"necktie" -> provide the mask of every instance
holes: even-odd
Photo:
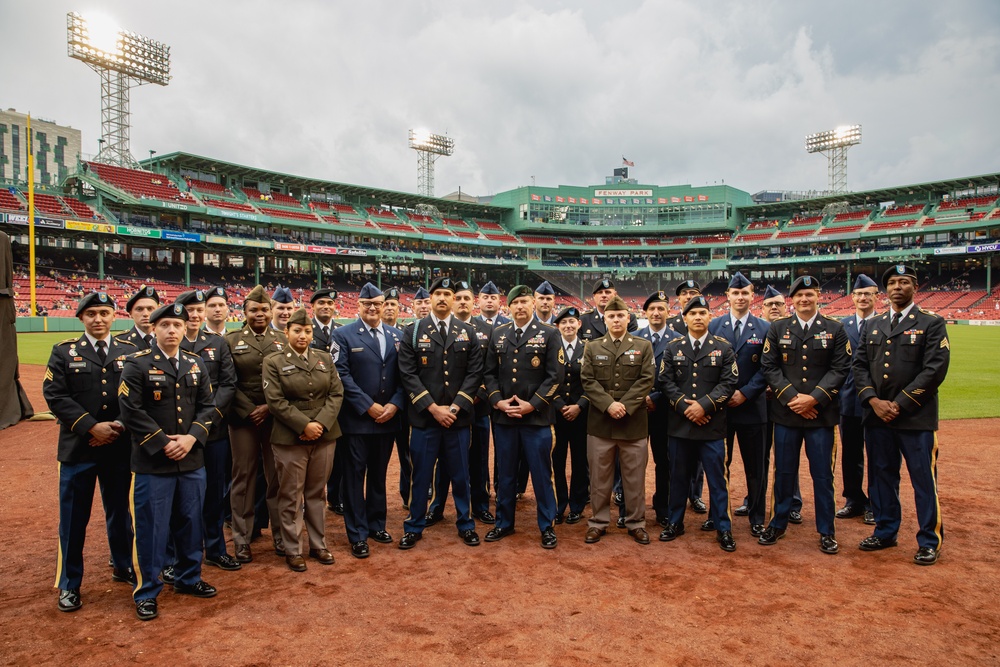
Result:
[[[658,343],[660,339],[660,335],[657,333],[653,333],[652,336],[652,342],[654,346]]]
[[[324,337],[327,338],[329,337],[329,327],[327,326],[323,326],[322,329]]]
[[[179,360],[176,358],[171,358],[171,362],[175,371],[175,374],[179,374]]]
[[[147,347],[151,347],[152,336],[151,334],[147,334],[143,336],[143,339]]]
[[[739,341],[741,330],[741,320],[736,320],[734,327],[734,340]]]
[[[566,355],[567,361],[572,361],[573,351],[573,347],[571,344],[566,346]]]
[[[445,324],[443,321],[439,323],[439,332],[442,339],[445,340],[447,339],[447,329]]]
[[[807,322],[803,328],[804,335],[808,336],[810,328],[809,324]]]
[[[104,340],[98,340],[96,343],[97,351],[102,363],[106,361],[107,356],[106,343]]]
[[[701,342],[700,340],[696,340],[693,346],[695,354],[697,355],[701,348]]]
[[[617,350],[620,347],[621,341],[620,339],[615,339],[614,341],[614,345]]]
[[[370,333],[380,350],[380,354],[384,359],[385,353],[381,339],[379,335],[379,330],[373,326],[370,330]]]
[[[515,330],[515,343],[519,343],[523,332],[522,329],[519,328]]]
[[[262,342],[264,337],[262,334],[255,334],[255,338],[257,342]]]
[[[894,330],[900,322],[901,318],[901,313],[896,312],[898,313],[894,313],[891,322],[891,326]]]

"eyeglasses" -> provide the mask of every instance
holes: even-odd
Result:
[[[373,309],[377,309],[381,308],[384,304],[384,302],[374,301],[359,301],[358,303],[361,308],[367,310]]]
[[[786,303],[782,301],[774,301],[776,302],[765,303],[762,305],[766,308],[772,309],[777,308],[783,307]]]

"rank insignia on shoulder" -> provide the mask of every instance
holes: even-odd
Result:
[[[950,351],[950,345],[949,341],[947,337],[946,337],[941,340],[940,347],[942,349],[949,349]]]

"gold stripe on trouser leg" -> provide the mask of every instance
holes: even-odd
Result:
[[[836,426],[832,428],[834,437],[830,463],[831,477],[831,490],[833,494],[834,502],[834,509],[836,512],[836,484],[835,469],[837,456],[839,436],[839,430]]]
[[[409,512],[409,508],[412,504],[413,490],[413,466],[411,450],[409,443],[412,442],[412,433],[413,429],[410,425],[408,428],[408,437],[406,458],[410,468],[410,476],[411,476],[406,504],[408,512],[408,518],[412,518],[412,513]],[[402,474],[402,469],[399,473]],[[398,448],[398,442],[397,444],[397,450]]]
[[[943,544],[943,539],[942,522],[937,481],[937,459],[939,448],[939,444],[937,431],[935,431],[932,451],[930,471],[934,485],[934,497],[936,517],[935,534],[938,539],[938,550]]]
[[[134,499],[135,489],[136,473],[131,473],[131,479],[129,497],[129,503],[133,532],[133,548],[132,552],[133,568],[136,578],[136,583],[134,587],[133,594],[140,589],[143,584],[143,579],[141,570],[139,566],[138,558],[135,504]]]
[[[550,425],[551,440],[549,453],[550,473],[549,481],[554,495],[555,497],[555,487],[554,466],[552,460],[552,456],[556,443],[556,439],[554,426]],[[556,503],[556,509],[558,513],[558,500]],[[569,457],[569,451],[567,447],[567,457]]]
[[[729,450],[724,437],[723,441],[724,457],[724,480],[727,497],[726,510],[728,521],[733,522],[733,516],[731,510],[730,487],[730,461]],[[735,451],[736,439],[734,434],[734,449]]]
[[[57,548],[57,561],[55,582],[53,586],[55,588],[59,588],[59,583],[62,575],[63,565],[63,560],[62,541],[61,536],[57,540],[58,545]],[[57,462],[57,479],[61,481],[61,462]],[[62,500],[60,497],[60,504]]]
[[[772,463],[771,468],[772,472],[771,477],[771,504],[768,516],[768,525],[775,518],[776,496],[777,468],[777,459],[775,443],[775,430],[772,422],[771,435],[771,453]]]

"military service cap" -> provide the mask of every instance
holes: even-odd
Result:
[[[781,293],[768,283],[763,294],[763,299],[766,300],[779,296],[781,296]]]
[[[291,315],[286,323],[286,329],[294,324],[304,326],[312,324],[311,320],[308,315],[305,308],[300,308]]]
[[[430,295],[428,291],[422,286],[417,289],[417,290],[414,296],[414,300],[420,300],[429,299]]]
[[[862,289],[872,287],[879,287],[871,278],[862,273],[858,275],[853,287],[854,290]]]
[[[262,285],[257,285],[247,294],[244,300],[246,302],[254,302],[270,304],[271,300],[264,289]]]
[[[375,299],[383,296],[383,292],[376,286],[370,282],[367,282],[362,288],[359,293],[359,299]]]
[[[279,285],[275,290],[272,296],[274,302],[286,304],[294,302],[294,298],[290,289],[286,287],[282,287]]]
[[[614,296],[605,307],[605,312],[610,311],[628,311],[628,307],[624,300],[619,296]]]
[[[555,292],[551,285],[548,281],[544,281],[535,288],[535,293],[542,295],[555,295]]]
[[[736,272],[732,277],[728,285],[727,289],[742,289],[748,287],[752,287],[752,283],[740,272]]]
[[[501,293],[497,286],[491,281],[486,282],[480,290],[479,294],[494,294],[498,295]]]

